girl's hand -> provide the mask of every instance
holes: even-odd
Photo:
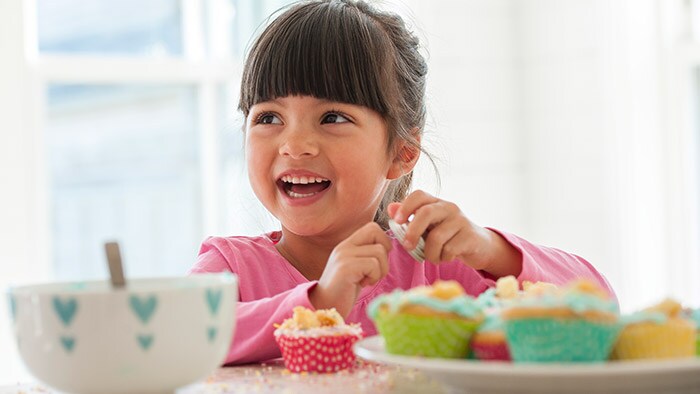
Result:
[[[352,308],[362,287],[373,285],[388,274],[388,253],[392,247],[390,239],[377,223],[370,222],[359,229],[334,248],[316,287],[310,292],[309,297],[312,304],[316,309],[324,309],[334,307],[342,316],[346,317]]]
[[[408,251],[416,247],[419,237],[425,236],[425,260],[435,263],[457,260],[477,270],[483,270],[497,277],[520,274],[522,254],[498,234],[477,225],[468,219],[455,204],[437,198],[421,190],[413,191],[402,203],[393,203],[388,206],[388,214],[399,224],[406,223],[410,215],[415,215],[407,228],[403,243]]]

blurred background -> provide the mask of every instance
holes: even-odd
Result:
[[[403,15],[422,40],[429,65],[427,148],[438,157],[439,183],[427,160],[419,164],[417,186],[454,202],[474,221],[584,256],[608,278],[617,293],[623,311],[631,311],[673,295],[689,306],[700,307],[700,163],[700,0],[399,0],[382,2],[383,7]],[[287,2],[278,0],[2,0],[0,10],[0,287],[47,281],[103,279],[108,276],[102,245],[107,239],[121,242],[128,277],[183,275],[195,261],[199,244],[208,235],[255,235],[278,228],[253,195],[248,184],[242,152],[241,116],[236,110],[241,63],[251,37],[270,14]],[[7,302],[0,302],[0,384],[21,380],[25,372],[18,360],[9,325]]]

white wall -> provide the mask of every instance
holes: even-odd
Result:
[[[494,226],[516,233],[541,244],[558,247],[584,256],[606,275],[618,293],[623,310],[637,309],[671,294],[690,304],[700,303],[696,290],[699,281],[686,278],[696,264],[689,260],[698,242],[687,237],[688,221],[669,221],[671,206],[667,179],[673,170],[668,164],[669,155],[678,154],[669,144],[665,108],[668,95],[664,57],[671,51],[663,51],[658,0],[484,0],[427,2],[415,1],[407,3],[430,51],[429,103],[433,118],[428,139],[436,139],[447,159],[441,169],[444,184],[440,196],[456,202],[479,224]],[[687,187],[678,187],[676,193],[688,193]],[[672,250],[670,242],[687,250]]]
[[[426,131],[427,148],[437,156],[442,183],[439,195],[458,204],[466,215],[478,223],[520,233],[526,230],[527,202],[523,187],[524,166],[521,148],[524,136],[519,128],[520,114],[518,99],[518,83],[515,66],[517,52],[514,39],[513,4],[508,0],[470,1],[446,0],[438,3],[418,1],[409,2],[419,33],[429,52],[428,103],[430,118]],[[428,176],[429,171],[419,173],[418,185],[433,186],[430,182],[420,183]]]
[[[41,197],[40,183],[36,171],[41,151],[37,143],[37,136],[34,132],[35,121],[39,114],[30,113],[31,91],[36,86],[25,62],[24,43],[17,37],[22,37],[24,21],[13,16],[22,15],[20,2],[0,1],[0,118],[2,122],[0,129],[0,287],[3,291],[0,295],[0,351],[4,355],[11,354],[15,357],[0,357],[0,383],[10,379],[26,376],[22,368],[16,361],[16,350],[10,332],[8,306],[4,290],[10,284],[17,284],[46,279],[47,269],[41,269],[47,262],[46,229],[42,227],[45,210]]]
[[[534,240],[555,245],[585,256],[607,276],[618,293],[623,311],[647,306],[668,296],[673,296],[691,305],[697,305],[700,301],[689,286],[697,286],[699,280],[681,282],[673,281],[677,273],[691,274],[694,262],[685,260],[691,252],[674,257],[669,243],[672,239],[685,237],[689,229],[671,225],[668,180],[673,170],[667,164],[669,156],[681,153],[668,149],[669,136],[679,130],[668,130],[664,102],[670,92],[663,57],[672,53],[672,48],[664,48],[661,21],[661,3],[654,0],[515,0],[516,46],[520,52],[518,78],[521,82],[520,101],[527,144],[525,151],[527,193],[529,197],[528,235]]]

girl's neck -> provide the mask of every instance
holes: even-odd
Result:
[[[299,236],[288,231],[283,228],[281,239],[274,245],[280,254],[306,278],[309,280],[318,280],[323,272],[329,257],[338,242],[323,240],[319,240],[315,238]]]

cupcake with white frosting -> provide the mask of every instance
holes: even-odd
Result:
[[[333,308],[313,311],[304,307],[298,306],[293,309],[293,316],[277,326],[274,335],[275,339],[281,350],[286,368],[292,372],[335,372],[350,368],[354,365],[355,356],[352,350],[353,344],[363,337],[362,328],[357,324],[346,324],[340,314]]]

